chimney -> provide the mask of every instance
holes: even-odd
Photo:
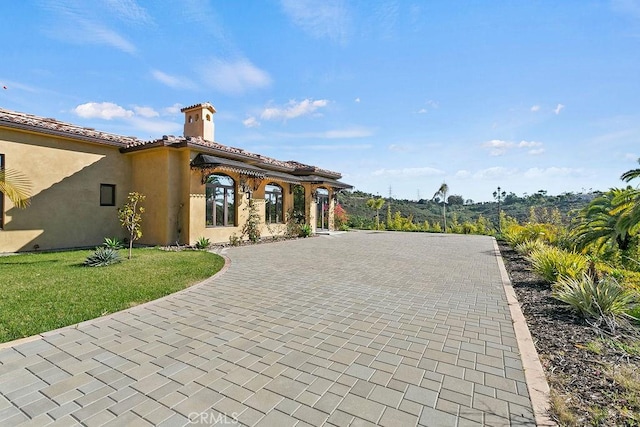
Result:
[[[185,114],[184,131],[184,137],[201,137],[205,140],[214,142],[214,128],[213,115],[216,111],[212,104],[205,102],[180,109]]]

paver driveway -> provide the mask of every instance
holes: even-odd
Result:
[[[229,249],[225,253],[231,261],[228,271],[180,293],[112,316],[50,333],[40,339],[0,350],[0,425],[29,422],[33,425],[141,425],[236,424],[266,426],[344,425],[433,426],[500,425],[535,425],[533,413],[494,248],[492,237],[405,233],[354,232],[339,235]]]

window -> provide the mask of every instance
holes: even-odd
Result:
[[[4,195],[5,194],[0,191],[0,229],[4,229]],[[3,170],[5,166],[4,159],[5,154],[0,154],[0,170]]]
[[[100,206],[115,206],[115,190],[116,186],[112,184],[100,184]]]
[[[267,224],[279,223],[284,223],[283,206],[283,192],[281,187],[273,183],[272,183],[265,186],[265,219]]]
[[[233,179],[225,175],[210,175],[207,180],[206,185],[206,227],[227,226],[231,226],[235,225],[235,183]]]

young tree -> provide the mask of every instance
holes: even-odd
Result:
[[[498,186],[496,191],[493,192],[493,198],[497,200],[498,206],[498,223],[501,223],[500,222],[499,220],[501,215],[501,202],[505,199],[506,195],[506,192],[502,190],[500,186]],[[502,230],[499,224],[499,229],[500,233]]]
[[[448,196],[449,188],[447,184],[443,182],[431,200],[437,200],[435,202],[442,201],[444,229],[445,234],[447,230],[446,212],[447,196]]]
[[[6,195],[17,208],[25,208],[29,205],[30,201],[31,184],[28,178],[21,173],[12,169],[0,168],[0,192]]]
[[[136,192],[131,192],[128,196],[126,204],[118,210],[118,216],[122,226],[129,231],[129,254],[128,258],[132,259],[132,250],[133,242],[142,237],[142,215],[145,211],[144,207],[139,205],[145,200],[145,196]]]
[[[372,198],[367,201],[367,206],[372,209],[376,211],[376,229],[379,230],[380,228],[379,214],[379,210],[384,206],[385,200],[381,198]]]

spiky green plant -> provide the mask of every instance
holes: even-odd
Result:
[[[305,238],[311,236],[312,232],[311,226],[307,224],[303,224],[300,226],[299,237],[303,237]]]
[[[563,277],[553,287],[552,296],[557,299],[569,305],[583,317],[603,321],[613,329],[617,323],[617,319],[630,316],[627,314],[637,306],[636,295],[622,287],[612,276],[605,276],[598,280],[585,273],[577,278]]]
[[[106,266],[117,263],[121,262],[121,258],[119,252],[113,248],[103,247],[97,247],[94,253],[87,257],[84,263],[85,266],[94,267]]]
[[[116,237],[110,238],[108,238],[108,237],[104,239],[104,241],[103,245],[108,248],[114,249],[115,250],[122,249],[124,246],[122,241]]]
[[[542,250],[548,247],[544,242],[540,240],[535,239],[533,240],[526,240],[521,243],[516,245],[514,249],[519,253],[526,256],[537,250]]]
[[[552,284],[562,278],[575,278],[579,277],[587,270],[588,264],[586,257],[576,253],[570,252],[554,247],[546,247],[542,249],[535,250],[526,258],[532,263],[532,268],[546,280]]]
[[[201,237],[196,241],[195,246],[196,248],[201,250],[206,249],[207,249],[210,247],[211,243],[209,239],[205,237]]]

